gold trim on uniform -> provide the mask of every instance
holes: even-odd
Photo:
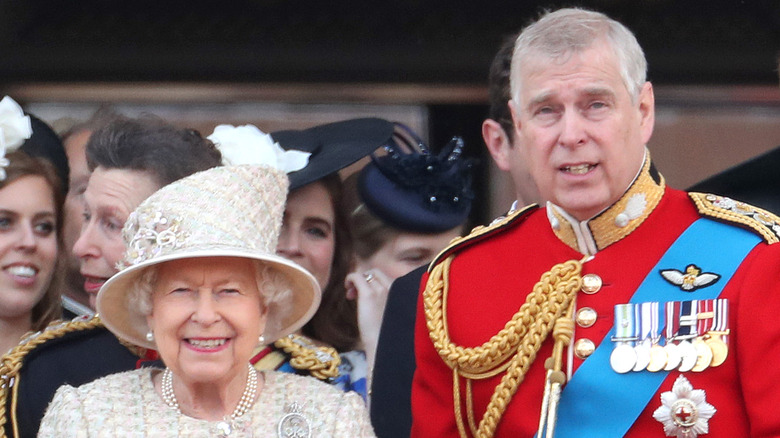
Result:
[[[291,355],[290,364],[293,368],[307,371],[313,376],[322,380],[327,380],[338,376],[338,367],[341,361],[340,357],[334,348],[326,346],[318,346],[310,339],[300,335],[291,334],[276,341],[274,345]]]
[[[649,152],[646,152],[645,160],[642,168],[633,182],[626,192],[617,202],[595,217],[589,220],[580,222],[569,216],[563,209],[548,202],[548,215],[553,231],[560,240],[570,247],[582,253],[591,255],[626,237],[641,225],[658,204],[663,196],[665,189],[665,180],[659,173],[659,182],[655,181],[651,175],[651,162]]]
[[[729,222],[739,224],[756,232],[769,244],[777,243],[780,239],[780,217],[770,212],[754,206],[722,196],[710,194],[692,192],[688,194],[697,207],[699,212],[703,215]]]
[[[428,268],[429,274],[434,266],[441,262],[454,251],[462,246],[477,242],[485,235],[499,230],[510,224],[515,220],[540,207],[536,204],[531,204],[519,209],[513,210],[509,212],[504,216],[495,219],[487,226],[482,225],[474,227],[468,235],[452,239],[448,246],[441,251],[437,255],[430,264]]]
[[[0,411],[0,437],[4,437],[4,426],[7,418],[11,418],[11,427],[15,435],[18,435],[18,426],[16,422],[16,400],[19,383],[18,379],[25,357],[31,352],[48,341],[62,337],[72,332],[89,330],[103,327],[103,323],[97,315],[91,317],[87,316],[78,316],[70,321],[56,320],[48,325],[44,330],[28,334],[13,348],[0,358],[0,410],[6,409],[9,390],[13,391],[10,415]],[[140,357],[145,355],[146,349],[124,342],[120,340],[121,344],[128,348],[131,352]]]

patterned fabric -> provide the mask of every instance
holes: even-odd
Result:
[[[142,369],[108,376],[77,388],[65,385],[59,389],[48,409],[40,428],[39,437],[170,437],[174,436],[199,437],[219,436],[218,422],[195,419],[178,413],[166,405],[153,388],[152,374],[159,370]],[[233,435],[243,437],[274,437],[297,436],[280,434],[279,427],[281,421],[290,411],[291,404],[296,403],[301,407],[300,413],[306,420],[313,437],[375,437],[364,404],[357,395],[340,392],[314,379],[267,371],[263,373],[265,382],[258,400],[249,412],[236,420],[233,425]]]
[[[341,363],[339,367],[339,376],[331,383],[336,387],[340,388],[344,391],[354,391],[361,395],[365,401],[367,398],[367,363],[364,351],[356,350],[339,354],[341,359]]]
[[[345,392],[353,391],[361,395],[362,399],[367,400],[367,363],[364,351],[355,350],[338,354],[341,362],[338,368],[338,375],[334,378],[327,379],[322,381],[340,389]],[[268,370],[305,376],[310,376],[310,370],[294,368],[291,364],[291,355],[273,345],[256,349],[250,361],[259,372]]]

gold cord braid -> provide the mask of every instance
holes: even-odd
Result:
[[[321,380],[326,380],[337,377],[339,373],[338,368],[341,362],[341,360],[336,350],[331,347],[321,346],[317,346],[308,339],[298,335],[290,335],[275,341],[274,345],[291,355],[290,364],[293,368],[307,371],[313,376]]]
[[[440,357],[453,371],[453,391],[456,420],[461,436],[467,437],[461,414],[459,381],[461,377],[468,379],[486,379],[507,370],[500,383],[496,388],[477,431],[470,427],[473,435],[479,438],[492,437],[505,409],[555,323],[569,307],[581,286],[582,261],[572,260],[553,266],[551,270],[544,273],[518,311],[499,333],[480,346],[467,348],[451,343],[447,326],[446,313],[447,294],[449,287],[449,271],[453,255],[432,269],[423,297],[425,315],[430,337]],[[467,384],[467,410],[471,405],[471,386]],[[470,418],[474,413],[468,412]]]
[[[8,417],[6,410],[6,406],[10,389],[13,382],[17,377],[23,365],[23,361],[27,354],[38,346],[48,341],[62,336],[70,332],[101,327],[103,322],[96,316],[90,319],[65,322],[58,320],[53,322],[45,329],[37,334],[27,335],[24,340],[0,358],[0,438],[6,438],[4,426]]]

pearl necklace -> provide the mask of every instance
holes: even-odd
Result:
[[[233,420],[245,414],[252,406],[256,397],[258,380],[257,372],[251,364],[248,364],[248,376],[246,385],[241,398],[233,413],[230,414],[230,419]],[[174,409],[181,415],[181,411],[173,389],[172,381],[173,375],[172,371],[167,367],[163,374],[161,382],[161,390],[163,399],[168,406]]]

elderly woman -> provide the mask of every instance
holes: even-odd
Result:
[[[40,436],[109,436],[120,434],[171,436],[255,436],[300,437],[315,436],[374,437],[362,400],[357,394],[342,392],[314,379],[270,371],[258,372],[248,363],[254,347],[298,330],[314,313],[320,301],[320,289],[314,277],[298,265],[275,254],[288,185],[286,174],[269,163],[288,170],[301,167],[290,165],[290,153],[260,138],[247,143],[241,153],[265,151],[265,160],[228,159],[229,165],[204,171],[164,187],[141,204],[128,220],[122,233],[128,249],[123,261],[126,267],[106,282],[98,294],[97,308],[107,327],[122,339],[144,347],[157,349],[167,369],[143,369],[112,375],[75,389],[67,385],[59,389],[41,425]]]
[[[362,375],[355,375],[353,371],[360,368],[353,363],[352,351],[359,341],[355,303],[346,299],[344,279],[349,269],[352,248],[346,213],[340,207],[342,193],[341,170],[364,158],[389,141],[393,132],[393,123],[375,118],[360,118],[319,125],[303,130],[276,131],[271,135],[284,149],[301,150],[311,153],[305,168],[289,173],[290,185],[277,250],[278,254],[304,267],[316,278],[322,291],[322,301],[311,320],[297,333],[283,338],[255,352],[251,361],[258,370],[271,369],[313,376],[343,389],[355,391],[366,397],[364,366]]]
[[[85,221],[82,235],[74,249],[82,262],[81,270],[88,280],[84,284],[94,297],[97,292],[96,287],[117,271],[116,263],[121,260],[125,247],[120,232],[129,214],[147,197],[163,186],[183,177],[221,164],[221,155],[213,143],[191,130],[173,126],[154,116],[143,116],[138,118],[117,117],[93,133],[86,148],[89,165],[93,172],[86,187],[83,210]],[[102,325],[100,317],[80,319],[50,327],[39,336],[28,338],[21,348],[27,354],[19,359],[22,366],[14,368],[14,389],[8,393],[5,413],[7,434],[14,437],[35,436],[44,413],[56,390],[64,383],[77,386],[107,375],[136,368],[144,352],[137,347],[120,341]]]

